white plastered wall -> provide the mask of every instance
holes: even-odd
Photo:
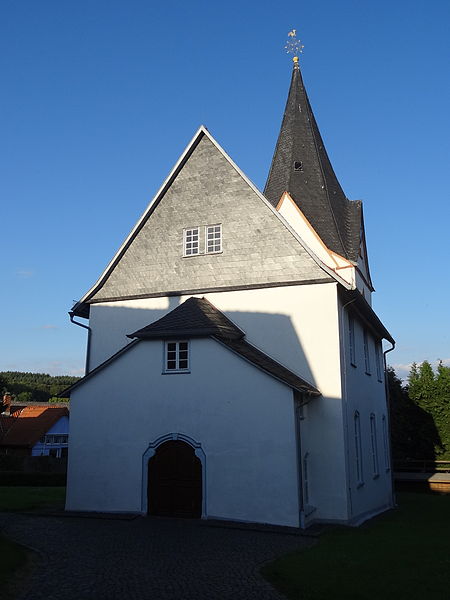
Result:
[[[341,316],[342,330],[344,386],[346,402],[344,406],[346,417],[348,441],[348,467],[351,503],[351,519],[357,521],[382,511],[392,506],[392,484],[389,457],[386,453],[386,442],[383,429],[383,416],[388,420],[388,414],[384,378],[381,340],[376,340],[371,331],[367,329],[367,345],[370,365],[367,372],[366,367],[364,344],[364,324],[354,315],[354,359],[352,364],[350,353],[348,311],[351,307],[343,308]],[[354,417],[357,410],[360,416],[362,459],[362,481],[358,481],[356,462],[355,425]],[[375,450],[378,469],[375,473],[370,418],[372,413],[375,417],[376,430],[375,443]],[[376,343],[379,347],[379,368],[377,369]]]
[[[317,387],[323,395],[313,400],[305,411],[306,419],[302,421],[301,431],[303,443],[302,451],[309,454],[309,477],[310,501],[317,509],[311,517],[319,519],[334,519],[344,521],[348,519],[348,507],[342,413],[337,283],[293,286],[202,294],[214,305],[246,332],[246,339]],[[129,341],[126,335],[162,317],[190,296],[153,298],[92,305],[90,323],[92,330],[91,353],[91,369],[109,357]]]
[[[309,250],[340,278],[352,287],[355,285],[355,269],[353,264],[343,257],[327,248],[327,247],[318,235],[303,213],[298,207],[286,191],[282,197],[277,207],[278,212],[282,215],[298,235]]]
[[[167,434],[174,433],[186,435],[200,444],[205,457],[205,479],[206,517],[299,526],[298,481],[293,397],[291,388],[259,370],[215,341],[208,339],[191,339],[191,374],[162,374],[163,358],[163,341],[141,341],[72,393],[67,502],[67,510],[142,512],[142,480],[143,456],[150,443]]]

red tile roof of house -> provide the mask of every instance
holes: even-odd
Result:
[[[11,406],[11,416],[6,416],[2,415],[0,418],[0,446],[14,446],[31,447],[61,418],[65,416],[69,416],[69,410],[65,407],[56,407],[49,405],[29,405],[24,407],[18,406]]]

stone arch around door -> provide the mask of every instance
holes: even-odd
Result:
[[[206,507],[206,456],[201,444],[192,438],[184,434],[178,433],[170,433],[156,439],[150,443],[147,449],[143,455],[142,466],[141,513],[148,514],[148,468],[150,459],[155,455],[159,447],[166,442],[171,441],[179,441],[184,442],[193,448],[195,455],[200,461],[201,466],[202,486],[201,518],[207,518]]]

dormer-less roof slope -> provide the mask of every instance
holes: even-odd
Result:
[[[306,93],[298,63],[294,65],[291,83],[281,128],[264,192],[267,199],[276,207],[284,191],[288,192],[329,249],[352,261],[357,262],[360,241],[361,213],[362,201],[350,201],[346,197],[335,174],[328,156]]]

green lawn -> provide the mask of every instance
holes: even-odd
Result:
[[[65,499],[65,487],[48,487],[0,486],[0,511],[20,511],[38,509],[48,509],[63,510]]]
[[[277,589],[293,600],[421,600],[425,598],[443,600],[450,597],[450,495],[417,494],[404,492],[397,495],[398,508],[371,521],[358,528],[338,527],[320,537],[317,545],[309,549],[283,557],[264,567],[261,572]]]

